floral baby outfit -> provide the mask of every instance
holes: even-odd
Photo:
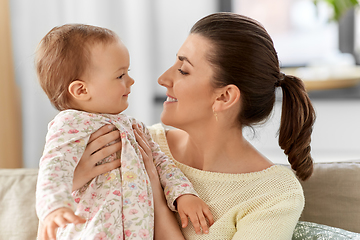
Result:
[[[61,112],[50,122],[44,152],[41,159],[36,194],[36,210],[41,222],[50,213],[58,208],[65,207],[71,208],[78,215],[88,220],[85,224],[69,224],[63,229],[58,230],[57,239],[153,239],[154,217],[154,209],[152,192],[150,182],[135,137],[132,127],[133,124],[138,124],[146,136],[152,149],[153,157],[170,209],[175,210],[174,201],[183,194],[197,194],[189,181],[167,156],[161,152],[159,147],[152,139],[146,127],[135,119],[122,114],[115,115],[105,114],[95,114],[74,110],[67,110]],[[121,154],[121,167],[97,176],[80,189],[72,193],[72,186],[74,171],[85,149],[91,134],[105,124],[112,124],[120,131],[122,147]],[[98,164],[112,161],[119,157],[114,154],[99,162]]]

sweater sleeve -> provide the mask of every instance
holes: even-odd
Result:
[[[36,192],[36,213],[42,222],[48,214],[57,209],[62,207],[66,207],[75,211],[76,205],[71,194],[72,193],[73,175],[75,169],[85,149],[90,135],[102,124],[91,122],[91,116],[84,116],[81,112],[73,111],[65,111],[59,113],[49,125],[43,155],[40,160],[38,178]]]
[[[291,239],[294,230],[304,206],[304,197],[300,192],[286,193],[278,195],[271,200],[264,204],[260,207],[244,216],[238,216],[235,223],[236,231],[232,239],[237,240],[253,239],[262,240],[274,239],[281,240],[287,240]]]
[[[153,140],[149,131],[143,123],[142,128],[149,143],[151,147],[153,156],[153,160],[159,175],[162,186],[164,190],[165,198],[166,196],[168,207],[173,211],[177,211],[174,204],[176,199],[182,195],[187,194],[192,194],[198,196],[197,192],[194,189],[192,184],[179,168],[171,161],[165,153],[161,151],[159,145]]]

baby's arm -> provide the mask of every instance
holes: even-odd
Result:
[[[71,194],[72,188],[73,173],[78,161],[81,157],[84,148],[88,139],[87,133],[83,134],[78,126],[74,124],[74,117],[67,110],[58,114],[50,124],[46,139],[46,142],[43,155],[40,161],[39,170],[36,193],[36,210],[40,221],[45,221],[44,220],[48,214],[59,208],[66,207],[70,208],[75,212],[76,205]],[[76,128],[71,126],[76,126]]]
[[[67,110],[59,113],[49,125],[49,130],[46,138],[46,142],[43,155],[40,162],[36,193],[36,210],[40,221],[44,221],[47,215],[59,208],[67,207],[75,211],[76,205],[72,195],[72,186],[74,170],[83,153],[91,133],[103,124],[99,121],[92,121],[92,116],[73,110]]]
[[[86,220],[74,214],[74,213],[71,209],[64,207],[63,208],[59,208],[55,210],[46,216],[42,224],[42,226],[41,231],[37,234],[39,234],[42,240],[55,240],[56,238],[56,229],[59,227],[64,227],[68,224],[72,223],[75,224],[84,223],[87,221]]]

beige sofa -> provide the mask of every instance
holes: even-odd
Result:
[[[351,235],[348,231],[360,233],[360,160],[349,162],[323,163],[316,163],[313,176],[307,182],[302,182],[306,200],[306,205],[300,220],[310,222],[331,226],[336,228],[321,228],[322,232],[318,233],[316,237],[306,238],[304,236],[309,228],[301,229],[302,225],[299,228],[302,232],[294,239],[360,239],[357,235]],[[37,176],[37,169],[0,169],[0,240],[35,240],[36,236],[38,221],[35,211],[34,205],[35,199],[35,191]],[[329,238],[325,236],[333,236],[334,232],[338,232],[339,228],[344,231],[341,234],[344,238],[337,237],[333,238]],[[327,231],[330,229],[331,233],[323,233],[324,229]]]

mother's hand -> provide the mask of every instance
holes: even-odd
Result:
[[[159,178],[158,173],[154,164],[153,159],[152,151],[148,141],[147,140],[143,132],[139,129],[138,125],[134,124],[133,127],[135,136],[137,141],[139,145],[139,149],[142,156],[145,167],[149,177],[152,185],[156,185],[157,184],[161,187]]]
[[[74,173],[73,184],[73,191],[80,188],[93,178],[103,173],[107,172],[120,166],[121,164],[120,160],[115,160],[111,162],[98,165],[96,163],[108,156],[121,150],[121,142],[116,140],[120,140],[120,134],[118,130],[114,131],[116,128],[112,125],[105,125],[91,135],[87,146],[76,168]],[[117,141],[116,142],[112,144],[113,141]],[[112,145],[107,146],[107,144],[111,144]]]
[[[160,181],[158,173],[154,164],[153,159],[152,151],[148,142],[144,134],[137,125],[133,125],[135,136],[137,141],[139,145],[139,149],[141,153],[145,167],[149,177],[151,184],[153,194],[155,217],[154,238],[155,240],[162,239],[185,240],[178,225],[177,221],[173,212],[168,208]]]

